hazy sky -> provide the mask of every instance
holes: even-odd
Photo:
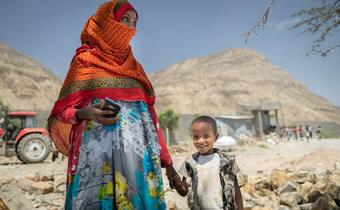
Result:
[[[274,64],[289,72],[293,77],[307,86],[310,90],[327,99],[334,104],[340,106],[340,50],[332,52],[325,58],[315,55],[305,56],[312,44],[313,37],[306,34],[301,34],[302,29],[287,29],[297,20],[290,15],[304,8],[308,8],[316,4],[314,0],[277,0],[270,15],[268,25],[256,36],[252,36],[246,45],[242,34],[250,29],[261,16],[268,0],[173,0],[169,1],[153,0],[134,0],[130,2],[136,7],[139,14],[139,19],[136,36],[132,44],[135,55],[148,73],[160,70],[170,65],[186,59],[211,54],[230,48],[251,48],[265,56]],[[71,59],[76,49],[80,44],[80,32],[88,17],[95,12],[99,4],[105,1],[91,0],[0,0],[0,41],[35,59],[56,74],[59,78],[64,79]],[[334,43],[340,36],[338,29],[330,43]]]

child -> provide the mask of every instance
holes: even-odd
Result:
[[[200,116],[191,123],[191,130],[193,142],[197,152],[185,160],[179,171],[189,182],[190,185],[187,199],[190,209],[232,209],[243,210],[242,196],[237,181],[236,174],[239,170],[233,158],[221,152],[217,149],[213,148],[214,144],[218,137],[216,120],[208,116]]]

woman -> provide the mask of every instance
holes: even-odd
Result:
[[[187,188],[185,181],[181,181],[174,168],[161,131],[158,122],[154,107],[155,97],[152,86],[142,67],[135,59],[129,44],[135,33],[138,16],[134,8],[126,1],[113,1],[102,4],[96,13],[86,23],[81,34],[82,47],[78,48],[72,62],[58,99],[51,113],[49,120],[49,132],[58,150],[69,157],[68,166],[68,182],[65,209],[165,209],[163,186],[161,174],[161,166],[166,168],[171,187],[175,187],[180,194],[186,194]],[[107,97],[115,101],[121,108],[117,117],[106,117],[111,111],[98,109],[98,105]]]

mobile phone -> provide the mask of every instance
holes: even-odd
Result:
[[[109,110],[114,112],[112,114],[102,115],[105,117],[109,118],[113,118],[117,116],[121,108],[120,106],[111,99],[106,97],[100,107],[101,110]]]

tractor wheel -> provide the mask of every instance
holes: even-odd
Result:
[[[38,163],[44,161],[48,156],[50,152],[51,146],[51,142],[48,136],[39,134],[37,133],[32,133],[34,134],[29,134],[27,135],[19,141],[18,145],[16,150],[18,159],[25,163]]]

